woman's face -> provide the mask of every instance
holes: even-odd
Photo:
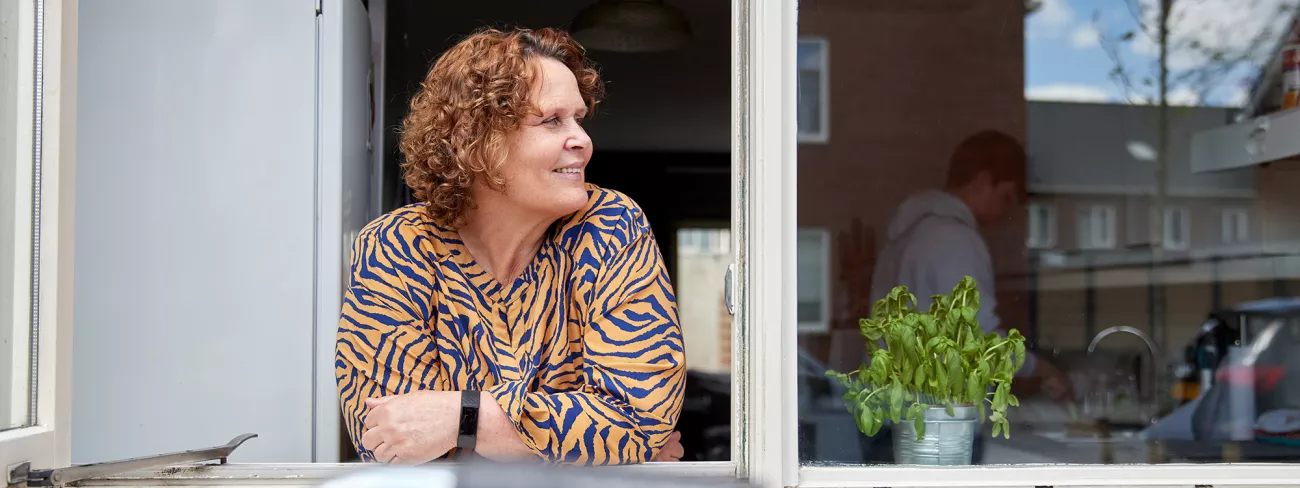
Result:
[[[581,210],[588,200],[585,184],[585,167],[592,156],[592,142],[580,124],[587,112],[574,75],[562,62],[549,58],[539,58],[533,61],[536,77],[533,81],[532,100],[539,113],[526,115],[521,121],[519,128],[507,136],[507,157],[500,170],[505,182],[504,198],[513,206],[526,212],[553,219]]]

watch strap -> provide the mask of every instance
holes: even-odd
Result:
[[[480,400],[481,392],[474,390],[462,390],[458,434],[456,447],[468,450],[472,450],[476,447],[479,415]]]

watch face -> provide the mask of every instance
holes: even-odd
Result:
[[[479,411],[478,405],[463,405],[460,411],[458,438],[457,447],[467,448],[471,449],[475,446]]]

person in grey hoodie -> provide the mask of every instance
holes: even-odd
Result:
[[[996,312],[995,276],[990,253],[979,231],[979,227],[995,225],[1021,206],[1024,192],[1026,157],[1023,147],[1012,137],[996,131],[983,131],[969,137],[958,145],[951,157],[944,189],[923,191],[908,198],[897,208],[887,229],[887,242],[878,256],[872,278],[871,291],[873,300],[885,297],[894,286],[905,285],[917,298],[919,309],[928,309],[932,295],[948,294],[964,276],[971,276],[977,283],[981,304],[977,317],[980,326],[986,333],[1004,328]],[[1048,361],[1040,360],[1031,350],[1016,377],[1039,377],[1042,389],[1058,402],[1068,400],[1072,393],[1068,378]]]

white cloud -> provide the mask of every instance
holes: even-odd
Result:
[[[1142,55],[1156,57],[1159,53],[1159,46],[1153,39],[1153,37],[1145,35],[1137,35],[1131,43],[1131,48],[1134,53]]]
[[[1245,54],[1261,59],[1269,55],[1291,16],[1278,14],[1283,7],[1295,8],[1298,0],[1201,0],[1196,2],[1184,1],[1176,2],[1170,18],[1169,66],[1171,70],[1180,71],[1204,66],[1210,60],[1205,51],[1225,53],[1230,57]],[[1158,45],[1154,40],[1157,36],[1159,0],[1140,0],[1148,32],[1135,38],[1131,45],[1133,53],[1152,57],[1158,55]],[[1270,28],[1272,36],[1258,43],[1257,36]]]
[[[1029,36],[1034,37],[1048,37],[1055,38],[1064,35],[1074,22],[1075,13],[1069,4],[1068,0],[1042,0],[1041,7],[1029,17]]]
[[[1112,102],[1112,97],[1109,91],[1101,87],[1083,84],[1053,84],[1027,87],[1025,91],[1025,99],[1036,101],[1054,101],[1100,103]]]
[[[1250,95],[1248,90],[1240,86],[1235,86],[1230,89],[1226,102],[1230,107],[1241,107],[1247,102]]]
[[[1074,47],[1080,49],[1086,49],[1094,47],[1100,44],[1101,37],[1097,28],[1091,25],[1083,25],[1076,28],[1071,35],[1071,42]]]
[[[1200,101],[1200,97],[1198,93],[1191,89],[1186,87],[1180,87],[1171,91],[1166,95],[1169,105],[1180,106],[1197,106]]]

